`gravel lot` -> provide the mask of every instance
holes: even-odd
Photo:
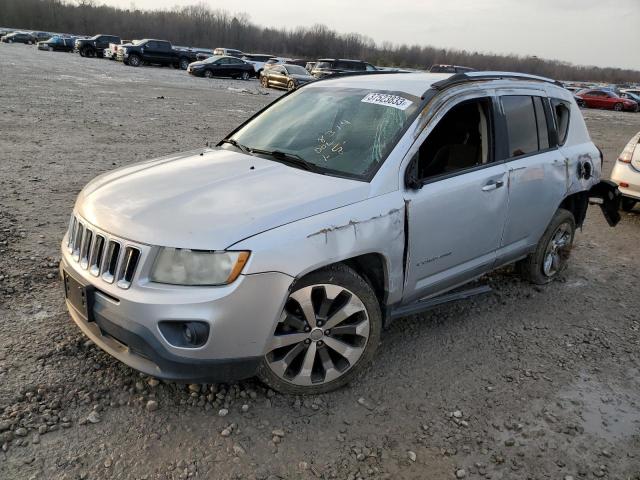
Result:
[[[640,258],[636,253],[640,236],[640,209],[625,215],[619,227],[610,229],[597,208],[591,209],[583,232],[579,232],[570,267],[555,284],[539,288],[520,281],[508,268],[483,279],[495,289],[491,294],[395,322],[384,337],[377,359],[362,378],[345,389],[324,396],[299,398],[279,395],[250,380],[236,385],[187,386],[150,380],[115,361],[82,336],[65,311],[57,270],[59,246],[76,194],[89,179],[116,166],[212,143],[280,93],[261,89],[256,82],[197,79],[172,69],[149,67],[133,69],[114,62],[62,53],[38,52],[34,47],[0,44],[0,54],[0,424],[0,479],[135,479],[417,478],[424,479],[478,478],[507,479],[640,479]],[[585,111],[592,137],[605,153],[607,174],[621,148],[640,127],[640,114]]]

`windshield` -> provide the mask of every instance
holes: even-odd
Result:
[[[220,58],[224,58],[222,56],[214,55],[203,60],[203,63],[212,63],[220,59]]]
[[[315,64],[315,68],[322,69],[330,69],[331,67],[331,63],[329,62],[318,62]]]
[[[375,173],[397,142],[405,129],[413,120],[419,106],[419,98],[402,92],[378,91],[350,88],[334,88],[318,87],[301,89],[287,96],[255,118],[233,135],[232,140],[250,149],[282,152],[298,156],[305,161],[314,164],[317,170],[342,176],[369,179]]]
[[[286,65],[286,69],[289,74],[303,75],[308,76],[309,74],[307,70],[300,66],[294,65]]]

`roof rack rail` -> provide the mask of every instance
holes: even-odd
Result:
[[[554,84],[558,86],[563,86],[561,82],[548,78],[529,74],[509,72],[476,72],[458,73],[446,79],[433,83],[430,87],[436,90],[442,90],[452,86],[474,81],[508,79],[512,79],[536,81],[550,83]]]

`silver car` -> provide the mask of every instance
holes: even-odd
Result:
[[[93,179],[79,194],[62,247],[61,269],[69,312],[81,330],[102,349],[133,368],[157,377],[188,382],[223,382],[255,376],[277,391],[296,394],[319,393],[337,388],[357,376],[374,355],[386,325],[395,318],[424,310],[434,305],[478,293],[460,286],[498,267],[515,262],[525,277],[538,285],[549,282],[565,267],[577,227],[583,223],[589,201],[598,202],[612,227],[618,220],[619,192],[614,184],[600,180],[602,156],[590,139],[582,115],[571,94],[553,81],[539,77],[495,72],[476,72],[463,74],[377,73],[339,76],[309,84],[278,99],[232,132],[214,148],[173,155],[121,168]]]

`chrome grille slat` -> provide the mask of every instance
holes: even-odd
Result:
[[[105,237],[96,233],[94,243],[89,261],[89,270],[92,275],[96,277],[99,276],[104,254]]]
[[[100,233],[75,215],[71,216],[68,228],[68,237],[66,246],[73,260],[79,264],[80,268],[88,270],[91,275],[99,278],[103,281],[110,284],[115,283],[119,288],[126,289],[130,287],[142,255],[142,250],[123,241],[104,234]]]

